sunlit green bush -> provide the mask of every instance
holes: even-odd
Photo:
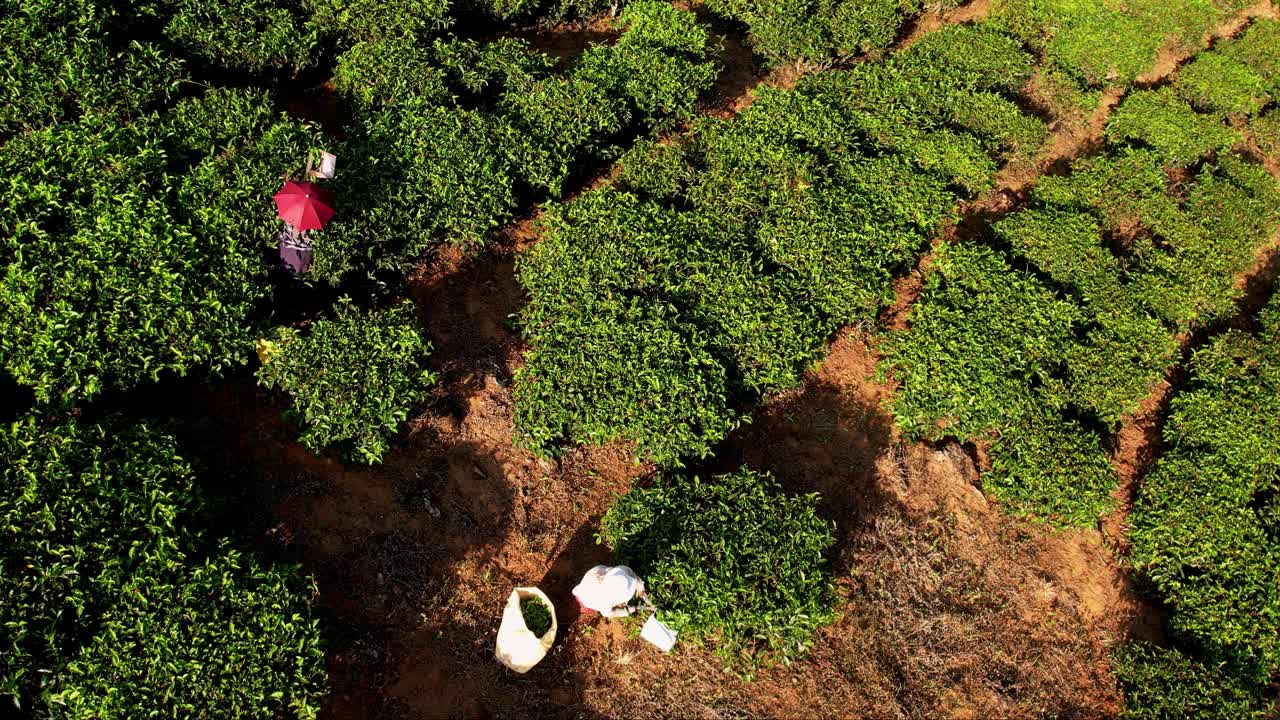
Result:
[[[313,586],[295,567],[266,565],[200,533],[203,506],[191,466],[179,455],[173,438],[155,427],[116,418],[97,423],[70,422],[48,427],[29,417],[0,429],[0,628],[0,703],[34,716],[131,720],[138,717],[245,718],[314,718],[326,679],[312,606]]]
[[[292,401],[291,413],[302,425],[301,443],[315,450],[338,445],[352,457],[364,463],[378,463],[389,446],[389,441],[416,405],[422,402],[435,377],[426,367],[431,347],[418,327],[410,302],[384,310],[361,311],[344,298],[336,305],[334,318],[317,320],[304,332],[288,327],[276,329],[264,363],[257,373],[260,384],[283,391]]]
[[[708,478],[673,476],[659,477],[652,486],[636,488],[619,498],[601,521],[601,537],[613,549],[616,559],[634,569],[644,579],[650,599],[659,609],[659,619],[680,633],[681,641],[710,642],[730,669],[749,670],[756,662],[794,658],[810,646],[817,628],[836,619],[838,597],[832,581],[827,556],[834,541],[832,524],[816,516],[817,495],[787,496],[770,475],[742,469],[735,473]]]

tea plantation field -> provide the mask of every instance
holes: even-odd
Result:
[[[747,703],[754,681],[832,688],[812,657],[857,626],[869,581],[847,563],[876,507],[836,482],[811,486],[743,461],[742,432],[782,403],[811,403],[834,339],[856,338],[884,425],[840,436],[901,469],[913,452],[957,452],[1004,523],[1049,544],[1083,538],[1147,611],[1151,632],[1102,633],[1096,685],[1119,701],[1086,707],[1033,694],[1034,662],[978,693],[940,663],[920,678],[899,667],[891,700],[865,697],[892,718],[991,713],[1006,717],[1269,718],[1280,712],[1280,26],[1274,2],[1055,0],[480,0],[0,0],[0,716],[43,718],[657,717],[626,697],[602,707],[585,694],[638,671],[583,659],[635,640],[561,607],[562,638],[547,664],[525,676],[500,673],[490,655],[497,618],[472,614],[468,588],[559,583],[606,559],[635,568],[680,644],[663,662],[663,712],[825,717],[826,702]],[[326,152],[337,156],[332,221],[309,235],[315,262],[301,275],[280,263],[275,195],[285,180],[304,181]],[[712,660],[729,690],[711,702],[691,670]],[[911,627],[919,647],[941,646],[945,627]],[[475,555],[503,564],[499,580],[465,568]],[[263,494],[283,465],[295,499]],[[566,508],[564,518],[530,519],[544,496]],[[419,686],[406,679],[415,656],[433,667]],[[870,686],[851,670],[836,683],[854,695]],[[363,536],[342,536],[343,519],[369,517]],[[319,496],[339,503],[328,514],[298,511]],[[418,509],[400,516],[377,504],[391,496]],[[830,435],[802,439],[839,456]],[[400,700],[404,686],[438,704]]]

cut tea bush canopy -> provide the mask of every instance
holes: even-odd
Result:
[[[415,406],[422,402],[436,377],[426,368],[431,347],[419,329],[411,303],[406,302],[384,310],[360,311],[345,297],[335,307],[335,318],[317,320],[304,332],[288,327],[276,329],[265,363],[258,371],[258,380],[264,386],[279,389],[291,397],[293,413],[304,427],[300,442],[314,450],[338,444],[354,458],[365,463],[378,463],[388,448],[390,439]]]
[[[1171,628],[1203,649],[1209,661],[1228,663],[1258,688],[1280,669],[1280,554],[1276,542],[1280,519],[1276,498],[1280,490],[1280,347],[1280,302],[1277,298],[1264,313],[1261,333],[1256,337],[1233,329],[1195,353],[1191,385],[1172,401],[1172,415],[1164,432],[1169,449],[1145,480],[1133,516],[1134,566],[1154,583],[1172,609]]]
[[[295,567],[266,565],[200,533],[205,517],[193,471],[176,450],[174,438],[153,426],[112,418],[99,423],[42,425],[28,416],[0,430],[0,625],[0,697],[31,716],[130,720],[137,717],[242,718],[314,718],[326,686],[323,655],[311,604],[315,588]]]
[[[833,526],[816,515],[817,495],[787,496],[771,476],[747,469],[703,481],[697,477],[660,476],[651,487],[636,488],[620,498],[601,521],[601,536],[613,550],[618,561],[634,569],[644,579],[650,599],[659,609],[662,621],[681,634],[681,640],[709,641],[730,668],[740,670],[761,661],[793,659],[809,647],[817,628],[836,619],[838,601],[826,556],[833,542]]]

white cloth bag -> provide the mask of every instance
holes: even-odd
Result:
[[[644,583],[629,567],[597,565],[587,572],[572,592],[582,607],[599,613],[605,618],[623,617],[631,614],[632,610],[628,605],[637,594],[644,592]]]
[[[543,659],[553,644],[558,630],[557,618],[554,606],[546,595],[536,587],[518,587],[510,595],[506,604],[497,636],[495,654],[499,662],[518,673],[524,673],[531,669]],[[550,612],[551,628],[539,638],[526,626],[521,608],[521,601],[534,596],[544,603]]]

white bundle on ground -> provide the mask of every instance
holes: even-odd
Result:
[[[644,593],[644,583],[629,567],[597,565],[586,573],[581,582],[572,590],[573,594],[583,608],[598,612],[606,618],[620,617],[630,615],[634,610],[628,605],[636,596]]]
[[[518,673],[525,673],[543,659],[554,642],[558,628],[554,605],[542,591],[533,587],[521,587],[515,589],[509,596],[497,635],[495,655],[501,663]],[[529,598],[536,598],[545,604],[550,614],[551,622],[550,628],[541,637],[528,630],[521,607],[521,602]]]

